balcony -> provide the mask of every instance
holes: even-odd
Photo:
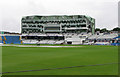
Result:
[[[66,28],[62,28],[66,30],[70,30],[81,29],[89,29],[86,27],[69,27],[71,28],[64,27]]]

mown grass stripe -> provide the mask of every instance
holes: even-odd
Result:
[[[104,64],[100,64],[90,65],[86,65],[74,66],[68,67],[56,68],[49,68],[51,69],[47,68],[49,69],[44,69],[32,70],[19,71],[11,72],[4,72],[0,73],[1,74],[14,73],[26,72],[37,71],[52,70],[59,69],[63,69],[72,68],[81,67],[94,66],[98,66],[107,65],[116,64],[120,64],[118,63],[108,63]]]

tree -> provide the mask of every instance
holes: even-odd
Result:
[[[105,28],[104,28],[100,30],[101,33],[108,32],[110,32]]]
[[[120,28],[118,27],[117,27],[112,30],[113,31],[120,31]]]
[[[96,28],[95,31],[95,32],[100,31],[100,28]]]

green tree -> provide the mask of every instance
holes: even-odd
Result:
[[[117,27],[112,30],[113,31],[120,31],[120,28],[118,27]]]
[[[100,30],[101,33],[108,32],[110,32],[105,28],[104,28]]]
[[[95,31],[95,32],[100,31],[100,28],[96,28]]]

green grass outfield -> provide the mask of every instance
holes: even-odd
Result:
[[[68,48],[70,47],[64,48],[54,48],[30,47],[23,47],[7,46],[3,46],[2,49],[2,55],[3,63],[2,67],[3,72],[13,72],[18,71],[35,70],[53,68],[59,68],[75,66],[86,65],[104,64],[109,63],[118,63],[118,47],[116,46],[97,46],[87,45],[83,46],[83,44],[82,47]],[[118,73],[118,64],[112,64],[108,65],[95,66],[79,67],[72,68],[58,69],[50,70],[36,71],[26,72],[12,73],[4,74],[7,75],[117,75]],[[82,45],[77,45],[77,46],[81,46]]]

